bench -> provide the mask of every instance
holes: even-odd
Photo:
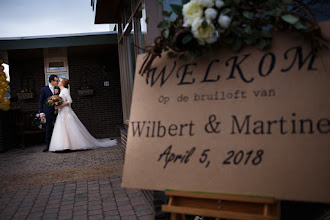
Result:
[[[44,127],[44,125],[42,128],[38,127],[37,118],[35,117],[36,113],[34,112],[25,112],[20,111],[16,112],[16,120],[17,134],[20,138],[20,147],[27,147],[26,136],[38,135],[47,133]]]

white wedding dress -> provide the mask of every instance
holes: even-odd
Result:
[[[60,96],[62,99],[63,103],[68,102],[70,106],[66,106],[58,109],[58,116],[57,116],[52,136],[50,144],[49,151],[77,150],[81,150],[94,149],[100,147],[108,147],[113,146],[117,144],[116,140],[105,139],[99,140],[93,137],[82,123],[74,112],[71,107],[72,99],[69,90],[65,88],[61,90],[59,97]]]

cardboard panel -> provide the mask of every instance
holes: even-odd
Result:
[[[238,53],[222,48],[212,53],[207,53],[203,58],[186,62],[167,58],[165,54],[154,61],[148,85],[144,78],[136,73],[132,102],[123,179],[123,187],[157,190],[173,189],[177,190],[215,192],[231,194],[269,196],[279,199],[322,202],[330,202],[330,95],[330,69],[329,50],[324,50],[317,57],[311,53],[310,42],[299,34],[280,33],[274,38],[271,50],[261,51],[254,48],[247,48]],[[137,61],[138,72],[145,56],[140,54]],[[323,30],[329,30],[330,23],[325,23]]]

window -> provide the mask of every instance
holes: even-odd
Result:
[[[45,79],[45,85],[49,84],[49,79],[50,75],[54,74],[58,76],[60,78],[58,79],[65,78],[69,78],[69,72],[68,63],[67,59],[66,48],[48,48],[44,49],[44,59]]]
[[[63,71],[65,69],[65,65],[63,61],[59,61],[57,62],[49,62],[49,69],[50,71],[61,70]]]
[[[67,72],[67,66],[68,68],[67,62],[67,58],[65,57],[61,58],[45,58],[45,62],[46,72],[49,73]]]

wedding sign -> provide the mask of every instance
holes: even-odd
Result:
[[[316,57],[311,51],[310,42],[301,35],[282,33],[274,37],[271,50],[262,51],[252,48],[247,48],[238,53],[223,48],[206,54],[201,59],[184,61],[168,58],[165,54],[155,60],[146,83],[146,74],[142,77],[138,74],[145,55],[138,56],[129,127],[122,187],[158,190],[172,189],[177,190],[247,195],[269,196],[278,199],[323,202],[330,203],[330,61],[329,50],[322,50]],[[323,30],[330,30],[330,23],[325,23]]]

